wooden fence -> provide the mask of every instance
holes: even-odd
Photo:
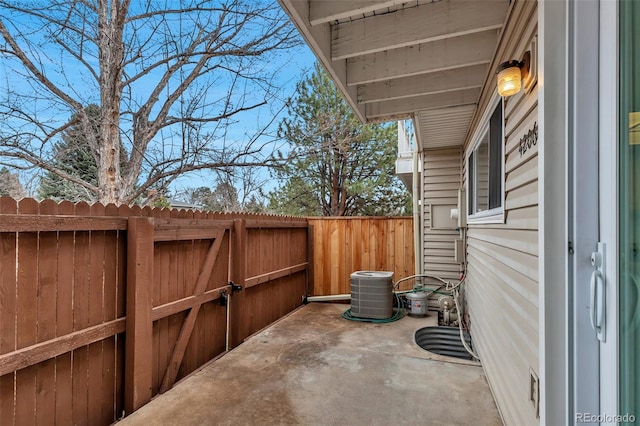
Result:
[[[146,403],[152,396],[171,387],[175,382],[300,305],[305,295],[308,260],[307,220],[257,215],[231,215],[66,203],[41,202],[0,198],[0,418],[2,425],[43,424],[81,424],[106,425]],[[230,282],[243,287],[239,293]]]
[[[309,218],[311,257],[311,274],[312,280],[310,293],[317,296],[325,295],[350,294],[350,273],[361,270],[394,271],[394,280],[413,275],[415,270],[414,259],[413,219],[409,217],[340,217],[338,218]]]
[[[396,279],[413,274],[412,218],[292,218],[258,215],[237,215],[80,204],[0,198],[0,421],[2,425],[43,424],[78,424],[107,425],[149,401],[151,397],[172,387],[174,383],[302,304],[307,293],[319,295],[349,293],[349,273],[358,270],[393,270]]]

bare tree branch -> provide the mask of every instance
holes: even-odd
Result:
[[[280,88],[274,79],[278,69],[271,64],[272,55],[301,43],[293,27],[276,2],[264,0],[232,0],[216,3],[199,0],[184,0],[178,8],[149,0],[134,2],[127,0],[35,0],[27,6],[17,0],[0,0],[0,58],[5,59],[7,79],[24,81],[28,84],[7,84],[7,102],[0,102],[0,156],[17,167],[38,167],[81,186],[96,196],[94,201],[130,203],[149,188],[170,183],[178,176],[196,170],[221,170],[230,166],[249,167],[264,164],[270,153],[262,153],[272,142],[265,142],[267,131],[259,126],[253,135],[238,136],[238,130],[229,131],[246,113],[267,105],[279,111],[283,101],[277,96]],[[56,168],[50,157],[53,145],[72,127],[84,134],[83,139],[97,166],[97,186]],[[100,115],[97,126],[86,116],[85,107],[97,103]]]

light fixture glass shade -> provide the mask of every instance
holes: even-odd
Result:
[[[520,69],[517,65],[513,65],[500,70],[497,75],[497,82],[498,92],[500,96],[507,97],[517,94],[521,90],[522,78]]]

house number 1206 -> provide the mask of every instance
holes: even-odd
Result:
[[[528,131],[519,141],[519,151],[521,157],[530,149],[537,144],[538,138],[538,127],[537,122],[535,122],[533,128]]]

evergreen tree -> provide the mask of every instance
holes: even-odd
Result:
[[[289,118],[283,120],[279,128],[279,135],[290,144],[291,150],[288,154],[278,153],[281,166],[275,170],[274,175],[283,185],[271,193],[269,208],[279,213],[312,216],[391,215],[408,214],[407,207],[410,196],[394,173],[397,153],[397,125],[361,124],[321,66],[317,62],[313,74],[299,84],[296,96],[289,109]]]
[[[238,199],[238,194],[236,188],[227,182],[219,182],[213,191],[208,187],[202,187],[194,189],[186,201],[199,206],[203,209],[209,211],[228,212],[233,212],[244,211]]]
[[[78,118],[75,114],[70,120],[67,129],[62,132],[61,141],[54,145],[53,166],[72,177],[93,185],[97,185],[97,153],[91,147],[86,139],[84,131],[78,126]],[[38,191],[38,196],[43,199],[50,198],[58,201],[65,200],[76,202],[81,201],[92,202],[96,200],[95,194],[87,190],[85,186],[80,185],[69,179],[64,179],[60,175],[47,171],[41,179]],[[85,112],[89,118],[92,127],[96,134],[99,132],[100,108],[93,104],[85,108]],[[121,155],[123,161],[126,157],[126,152],[121,145]]]

